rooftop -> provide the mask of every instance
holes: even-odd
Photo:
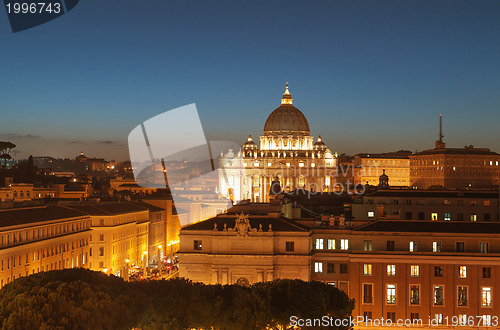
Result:
[[[425,233],[460,233],[483,234],[500,234],[500,227],[499,223],[491,222],[480,222],[458,221],[422,221],[400,220],[378,220],[352,230],[358,232],[384,232]]]

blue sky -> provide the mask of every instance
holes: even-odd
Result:
[[[30,154],[73,157],[83,150],[87,155],[123,160],[128,158],[127,136],[134,127],[145,120],[164,111],[196,102],[208,140],[229,140],[242,143],[250,133],[256,138],[261,134],[266,118],[279,104],[285,82],[289,82],[295,105],[307,116],[313,136],[320,134],[331,149],[340,153],[381,152],[401,149],[420,150],[433,147],[437,135],[439,113],[444,115],[444,136],[448,146],[460,147],[471,144],[500,151],[500,92],[500,1],[314,1],[258,1],[246,2],[222,1],[83,1],[66,15],[36,28],[13,34],[8,23],[4,8],[0,8],[0,39],[2,43],[0,69],[0,140],[10,140],[18,145],[19,158]]]

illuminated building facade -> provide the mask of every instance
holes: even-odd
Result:
[[[354,156],[354,184],[368,184],[374,186],[379,185],[379,178],[385,169],[385,173],[389,178],[389,186],[396,187],[406,187],[410,186],[410,159],[411,151],[401,150],[396,152],[377,154],[358,154]]]
[[[253,140],[250,135],[241,150],[241,158],[231,150],[222,156],[220,176],[225,175],[225,180],[219,179],[219,192],[226,197],[236,202],[242,200],[250,200],[254,202],[267,202],[272,181],[277,176],[285,192],[300,189],[316,192],[325,192],[334,191],[337,173],[337,154],[332,153],[319,136],[316,143],[310,133],[309,124],[303,113],[293,105],[293,100],[287,85],[281,100],[281,105],[270,114],[264,126],[263,134],[260,138],[260,148]]]
[[[497,223],[487,222],[402,220],[378,220],[352,227],[339,223],[304,218],[292,220],[284,217],[278,212],[271,211],[268,216],[237,214],[221,215],[181,229],[179,258],[180,266],[180,276],[208,284],[249,284],[283,278],[320,281],[337,287],[356,300],[353,318],[362,317],[366,319],[385,319],[395,323],[399,320],[420,321],[425,328],[431,320],[437,329],[467,327],[469,317],[473,317],[478,325],[492,325],[500,310],[500,231]],[[368,323],[362,323],[361,329],[375,329],[381,327]],[[253,204],[256,213],[263,204]]]
[[[101,271],[118,276],[124,276],[124,272],[135,266],[142,268],[147,267],[148,263],[148,247],[149,214],[149,209],[141,206],[130,203],[98,203],[100,204],[73,205],[70,207],[90,215],[91,221],[91,230],[89,257],[89,268],[92,270]]]
[[[37,207],[0,210],[0,288],[17,278],[44,271],[80,267],[88,268],[89,246],[89,239],[91,228],[91,219],[88,214],[62,206]]]

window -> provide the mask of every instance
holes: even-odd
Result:
[[[482,287],[482,307],[491,307],[492,301],[492,292],[491,287]]]
[[[443,277],[443,267],[441,266],[434,266],[434,276],[437,277]]]
[[[366,323],[367,320],[371,320],[372,318],[372,312],[370,311],[364,311],[363,314],[363,319]]]
[[[373,285],[371,284],[363,284],[363,303],[373,303]]]
[[[460,326],[464,326],[467,325],[467,315],[465,314],[458,314],[458,323]]]
[[[443,305],[443,295],[444,293],[443,286],[439,285],[435,285],[437,286],[434,286],[434,305],[439,306]]]
[[[315,241],[315,249],[323,249],[323,239],[318,239],[318,237]]]
[[[372,251],[372,240],[364,240],[364,251]]]
[[[413,305],[418,305],[420,304],[419,295],[419,285],[410,285],[410,304]]]
[[[417,252],[418,248],[418,243],[415,241],[410,241],[409,246],[409,251],[412,252]]]
[[[392,284],[388,284],[386,287],[386,300],[387,304],[395,304],[396,302],[396,286]]]
[[[475,222],[476,220],[477,222],[477,214],[471,214],[470,216],[470,220]]]
[[[464,220],[464,214],[462,213],[458,213],[457,216],[457,220],[462,221]]]
[[[410,275],[413,276],[419,276],[419,266],[417,265],[411,265],[410,268]]]
[[[413,321],[417,321],[421,318],[419,318],[419,313],[410,313],[410,319],[413,323]],[[417,324],[419,323],[414,323]]]
[[[340,273],[344,274],[348,273],[348,265],[344,263],[341,263],[340,266]]]
[[[368,218],[373,218],[374,216],[374,212],[372,211],[368,211]]]
[[[341,250],[348,250],[349,248],[349,240],[347,239],[341,239]]]
[[[491,315],[483,315],[482,318],[482,326],[491,326]]]
[[[315,273],[323,273],[323,263],[321,262],[315,262]]]
[[[333,263],[327,263],[327,273],[335,273],[335,264]]]
[[[387,246],[386,250],[389,251],[394,251],[395,249],[395,241],[387,241]]]
[[[99,247],[99,256],[104,256],[104,247]]]
[[[100,241],[104,241],[104,236],[102,233],[99,238]]]
[[[294,242],[292,241],[287,241],[286,244],[286,251],[289,252],[293,252],[294,250]]]
[[[397,321],[396,320],[395,312],[387,312],[387,320],[391,320],[393,323]]]
[[[328,249],[333,250],[335,249],[335,239],[328,239]]]
[[[480,242],[480,253],[488,253],[488,242]]]
[[[372,276],[372,264],[364,264],[364,275],[370,276],[371,274]]]
[[[434,241],[433,244],[433,252],[441,252],[441,242],[438,241]]]
[[[459,266],[459,278],[466,278],[467,276],[467,267],[465,266]]]
[[[463,242],[456,242],[456,252],[465,252],[465,243]]]
[[[431,213],[431,220],[433,221],[437,221],[438,219],[438,213]]]
[[[469,289],[465,286],[458,286],[458,306],[467,306],[467,289]]]
[[[491,217],[489,213],[485,213],[484,216],[484,221],[490,221],[491,219]]]
[[[104,219],[100,219],[100,226],[104,226]]]
[[[194,240],[193,249],[196,250],[202,250],[202,240]]]
[[[444,220],[446,221],[450,221],[451,219],[451,213],[447,212],[445,213],[444,214]]]
[[[405,215],[405,219],[408,220],[412,220],[412,212],[406,212]]]
[[[485,200],[484,202],[484,206],[490,206],[491,204],[492,203],[488,200]]]
[[[491,278],[491,267],[483,267],[482,270],[482,277],[485,278]]]
[[[423,212],[419,212],[418,215],[418,220],[425,220],[425,213]]]
[[[434,324],[443,324],[443,314],[439,313],[438,313],[434,315]]]

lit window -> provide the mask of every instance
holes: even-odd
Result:
[[[316,239],[315,242],[315,249],[323,249],[323,239]]]
[[[333,250],[335,249],[335,239],[328,239],[328,249]]]
[[[436,213],[431,213],[431,220],[433,221],[437,221],[438,219],[438,214]]]
[[[372,275],[372,264],[364,264],[364,275]]]
[[[483,315],[482,318],[482,326],[491,326],[491,315]]]
[[[348,250],[349,248],[349,240],[347,239],[341,239],[341,250]]]
[[[475,222],[476,220],[477,222],[477,214],[471,214],[470,216],[470,220]]]
[[[364,251],[372,251],[372,240],[364,240]]]
[[[299,163],[299,167],[304,167],[304,163]]]
[[[418,248],[418,243],[415,241],[410,241],[409,246],[409,251],[412,252],[417,252]]]
[[[444,214],[444,220],[446,221],[450,221],[451,219],[451,213],[447,212],[445,213]]]
[[[467,276],[467,267],[465,266],[459,266],[459,278],[466,278]]]
[[[484,206],[490,206],[491,204],[492,203],[488,200],[485,200],[484,202]]]
[[[286,166],[289,167],[290,167],[290,163],[286,163]]]
[[[253,166],[255,167],[259,167],[259,163],[258,162],[254,162]]]
[[[460,326],[464,326],[467,325],[467,315],[465,314],[458,314],[458,323]]]
[[[433,252],[441,252],[441,242],[438,241],[434,241],[433,244]]]
[[[387,276],[395,276],[396,274],[396,265],[387,265]]]
[[[200,240],[194,240],[194,250],[202,250],[202,241]]]
[[[321,262],[315,262],[315,273],[322,273],[323,271],[323,263]]]
[[[387,284],[386,291],[387,298],[386,300],[387,304],[395,304],[396,302],[396,286],[391,284],[389,284],[388,286]]]
[[[268,167],[272,166],[272,163],[268,162],[267,165]]]
[[[311,167],[315,167],[315,163],[311,163]]]
[[[492,301],[492,294],[491,287],[483,287],[482,290],[482,307],[491,307]]]
[[[458,300],[458,306],[467,306],[468,301],[467,298],[468,294],[467,289],[469,289],[465,286],[458,286],[458,296],[457,294]]]
[[[326,176],[325,180],[325,184],[326,186],[330,186],[331,183],[330,176]]]
[[[372,211],[368,211],[368,218],[373,218],[374,216],[374,212]]]
[[[440,306],[443,305],[444,295],[443,297],[444,291],[443,286],[439,285],[438,286],[434,286],[434,305]]]
[[[434,317],[435,323],[438,324],[443,324],[443,314],[435,314]]]
[[[410,288],[410,304],[413,305],[417,305],[420,303],[419,296],[419,285],[411,285]]]
[[[417,265],[411,265],[410,268],[410,275],[413,276],[419,276],[419,266]]]

